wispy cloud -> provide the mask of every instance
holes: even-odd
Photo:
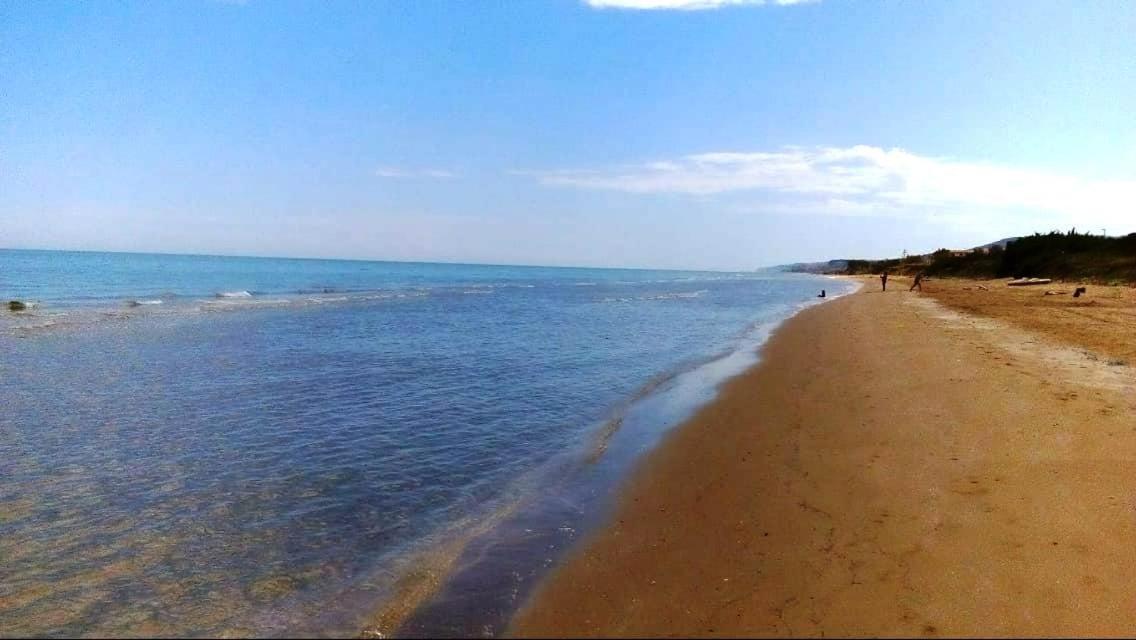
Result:
[[[603,168],[524,172],[548,186],[611,190],[643,194],[661,193],[706,195],[750,192],[759,195],[755,208],[790,209],[846,215],[878,215],[948,213],[1042,212],[1055,221],[1086,219],[1098,224],[1126,224],[1136,197],[1136,180],[1094,180],[1037,170],[922,156],[903,150],[860,145],[846,148],[832,147],[811,148],[789,147],[774,151],[703,153],[644,163]]]
[[[382,178],[399,179],[425,178],[444,179],[453,178],[457,176],[451,171],[438,169],[410,169],[394,167],[380,167],[375,170],[375,175]]]
[[[680,10],[689,11],[717,9],[730,6],[752,5],[775,5],[784,6],[811,3],[818,0],[583,0],[586,4],[594,8],[607,8],[637,10]]]

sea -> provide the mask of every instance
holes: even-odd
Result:
[[[22,311],[0,310],[0,636],[334,636],[499,635],[533,588],[586,533],[602,523],[621,479],[668,430],[713,398],[720,383],[756,363],[760,346],[780,323],[805,307],[850,291],[851,283],[804,274],[536,267],[21,250],[0,250],[0,298],[26,303]]]

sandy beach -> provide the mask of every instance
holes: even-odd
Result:
[[[861,292],[805,311],[784,325],[764,347],[762,364],[729,382],[715,401],[678,429],[644,461],[624,489],[608,525],[577,549],[513,620],[513,636],[1010,636],[1130,636],[1136,629],[1136,552],[1136,377],[1130,355],[1136,338],[1133,290],[1097,288],[1086,301],[1037,290],[1006,292],[1003,283],[928,282],[925,294],[910,293],[898,277],[886,294],[870,279]]]
[[[961,279],[929,280],[924,293],[951,308],[971,314],[1001,320],[1071,346],[1082,348],[1091,354],[1110,360],[1136,364],[1136,287],[1102,286],[1079,282],[1055,282],[1042,286],[1006,287],[1007,279],[982,281]],[[895,284],[906,290],[910,285],[910,278],[897,278]],[[1072,294],[1078,286],[1084,286],[1087,292],[1085,296],[1075,298]]]

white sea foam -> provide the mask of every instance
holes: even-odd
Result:
[[[37,322],[32,322],[16,324],[5,328],[17,334],[27,332],[33,332],[39,330],[45,330],[53,328],[62,324],[52,319],[48,319]]]
[[[605,303],[618,302],[657,301],[669,300],[688,299],[698,298],[710,291],[705,289],[692,292],[671,292],[659,294],[615,298],[609,297],[600,300]]]
[[[359,296],[355,299],[364,300],[381,300],[424,297],[431,295],[429,290],[417,290],[419,291],[403,292],[398,293],[392,292],[378,293]]]
[[[221,298],[245,298],[252,297],[252,295],[249,291],[245,290],[239,290],[241,291],[225,292],[220,292],[216,294],[216,297]]]
[[[677,292],[654,295],[655,296],[647,296],[642,299],[651,300],[687,299],[697,298],[709,292],[706,289],[692,292]]]
[[[209,301],[203,301],[200,305],[200,309],[205,311],[216,310],[229,310],[246,309],[260,307],[284,306],[292,304],[292,300],[282,299],[244,300],[239,299],[229,299]]]

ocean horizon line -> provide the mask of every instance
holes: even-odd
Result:
[[[29,247],[0,247],[0,251],[17,251],[127,255],[146,256],[283,260],[327,262],[351,262],[416,265],[439,265],[481,267],[526,268],[581,270],[652,271],[713,273],[749,273],[770,270],[784,265],[776,264],[739,269],[613,266],[533,264],[431,260],[398,260],[374,258],[341,258],[298,256],[254,255],[209,253],[110,250],[94,249],[72,249]]]

